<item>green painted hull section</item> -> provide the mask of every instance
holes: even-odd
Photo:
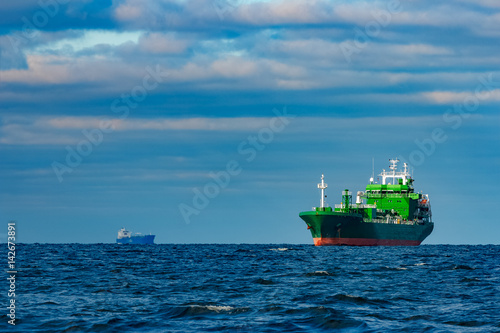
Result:
[[[400,224],[384,223],[364,222],[360,214],[351,213],[320,211],[309,211],[298,214],[307,224],[316,243],[318,239],[341,239],[390,240],[397,244],[398,240],[402,245],[405,240],[409,244],[418,245],[433,231],[434,223],[416,224]]]

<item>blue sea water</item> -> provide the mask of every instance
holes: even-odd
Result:
[[[500,246],[452,246],[426,245],[415,247],[315,247],[311,245],[177,245],[56,244],[17,245],[16,326],[8,325],[5,306],[0,330],[24,332],[355,332],[500,332]],[[1,300],[6,307],[8,284],[5,279]]]

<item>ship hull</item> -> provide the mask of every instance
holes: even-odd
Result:
[[[363,246],[413,246],[420,245],[423,240],[432,232],[434,223],[420,224],[396,224],[367,222],[363,221],[362,216],[358,214],[337,212],[319,212],[311,211],[300,213],[300,217],[305,221],[309,228],[316,246],[340,245]]]
[[[154,244],[154,241],[155,235],[145,235],[143,236],[136,236],[121,238],[117,238],[116,241],[119,244]]]

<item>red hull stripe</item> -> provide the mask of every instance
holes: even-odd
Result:
[[[318,246],[339,245],[365,246],[415,246],[420,245],[421,241],[409,240],[380,239],[358,238],[314,238],[314,245]]]

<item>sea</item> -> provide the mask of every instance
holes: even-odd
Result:
[[[500,332],[500,245],[424,245],[413,247],[316,247],[312,245],[272,244],[188,244],[128,245],[106,244],[19,244],[16,249],[15,300],[15,325],[9,324],[8,268],[0,292],[3,311],[0,331],[5,332]],[[6,243],[1,254],[7,257]]]

